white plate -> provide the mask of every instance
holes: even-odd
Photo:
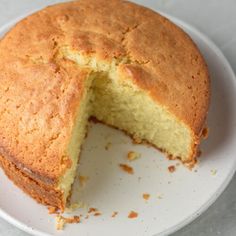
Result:
[[[167,16],[189,33],[204,55],[210,70],[212,85],[212,99],[209,117],[210,136],[202,145],[203,153],[199,164],[193,172],[179,165],[174,173],[170,173],[167,169],[169,165],[174,165],[176,161],[168,161],[163,154],[152,148],[141,145],[133,145],[130,139],[121,132],[99,124],[92,125],[81,157],[80,174],[89,177],[87,184],[79,193],[80,199],[92,207],[96,207],[102,212],[102,216],[93,216],[79,224],[67,225],[64,231],[60,232],[55,230],[55,220],[53,216],[48,214],[46,207],[40,205],[23,193],[9,181],[0,170],[0,216],[21,229],[36,235],[105,235],[164,235],[172,233],[192,221],[210,206],[223,191],[233,176],[236,166],[235,154],[236,150],[236,109],[235,105],[236,97],[236,83],[234,74],[228,62],[216,46],[208,39],[192,27],[172,17]],[[129,175],[120,170],[118,163],[126,163],[126,156],[129,149],[141,153],[141,158],[131,163],[135,171],[135,175]],[[138,212],[139,216],[135,219],[128,219],[128,213],[132,210]],[[0,34],[3,35],[13,24],[13,22],[0,29]],[[150,199],[146,202],[142,197],[142,193],[150,193]],[[108,151],[104,148],[109,141],[113,144]],[[114,218],[110,217],[113,211],[118,211],[118,215]],[[75,214],[85,213],[85,209],[80,209]]]

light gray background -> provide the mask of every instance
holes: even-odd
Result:
[[[211,38],[222,51],[229,61],[235,73],[236,71],[236,0],[136,0],[135,2],[148,6],[155,6],[159,10],[174,16],[196,27],[206,35]],[[174,236],[215,236],[219,235],[226,236],[236,236],[236,175],[234,177],[227,189],[220,197],[206,212],[193,222],[173,235]],[[59,0],[0,0],[0,26],[1,26],[18,16],[25,14],[35,9],[61,1]],[[26,236],[28,235],[1,219],[0,220],[0,236]]]

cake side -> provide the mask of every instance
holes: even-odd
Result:
[[[74,126],[74,122],[85,90],[86,81],[88,77],[89,71],[76,69],[76,71],[73,63],[65,60],[61,61],[62,65],[58,62],[36,63],[31,60],[15,59],[1,57],[0,76],[1,81],[0,90],[0,101],[1,99],[0,111],[1,115],[0,120],[0,147],[1,154],[25,173],[38,181],[55,186],[57,185],[60,178],[64,173],[72,164],[67,148],[69,144]]]
[[[50,63],[43,65],[32,65],[31,61],[21,65],[22,61],[17,61],[24,72],[14,71],[15,62],[11,61],[10,68],[0,67],[4,69],[0,75],[2,83],[0,87],[1,92],[6,91],[1,98],[2,102],[0,124],[1,129],[0,134],[1,146],[0,151],[2,156],[3,168],[9,177],[11,179],[26,192],[45,204],[52,205],[63,210],[73,182],[80,152],[81,146],[86,133],[87,123],[89,115],[89,105],[87,104],[90,98],[88,91],[92,80],[90,76],[90,71],[85,69],[81,70],[70,61],[58,58],[54,64]],[[42,80],[41,82],[37,81],[29,88],[29,84],[25,84],[25,80],[32,78]],[[55,68],[60,75],[53,78]],[[9,78],[15,81],[15,86],[8,86],[12,82]],[[18,173],[14,177],[13,169]],[[53,73],[48,73],[52,68],[53,66]],[[11,166],[11,171],[6,169]],[[49,190],[48,196],[45,194]],[[7,108],[2,105],[8,105]],[[42,199],[46,196],[45,201]],[[54,84],[52,80],[56,80]]]
[[[9,179],[10,179],[19,187],[26,193],[28,194],[40,203],[46,205],[53,206],[63,211],[65,207],[65,203],[64,199],[63,194],[60,190],[56,189],[49,185],[44,184],[33,179],[19,169],[16,165],[5,158],[1,156],[0,157],[0,165]]]

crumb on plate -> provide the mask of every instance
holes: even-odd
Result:
[[[126,164],[119,164],[119,165],[121,169],[129,174],[134,174],[134,171],[132,167]]]
[[[143,196],[143,199],[148,200],[149,200],[150,196],[150,194],[146,193],[145,193],[141,196]]]
[[[97,212],[98,212],[98,209],[96,208],[89,208],[88,213]]]
[[[141,139],[138,137],[133,137],[132,142],[133,140],[133,144],[141,144],[142,143],[142,139]]]
[[[141,154],[133,151],[129,151],[127,155],[127,159],[130,161],[133,161],[139,158],[140,158],[141,155],[139,155]]]
[[[217,174],[217,170],[216,169],[212,169],[211,172],[211,173],[213,176]]]
[[[111,217],[113,218],[117,216],[118,212],[115,211],[113,212]]]
[[[202,137],[205,139],[207,139],[209,134],[209,128],[204,128],[202,131]]]
[[[89,179],[89,177],[88,176],[84,176],[80,175],[79,177],[79,181],[81,186],[84,187]]]
[[[80,222],[80,218],[79,216],[75,216],[68,218],[65,217],[61,215],[57,215],[56,218],[56,229],[59,230],[63,230],[66,224],[80,223],[81,221]]]
[[[169,172],[171,173],[175,172],[176,169],[175,166],[172,165],[168,167]]]
[[[105,150],[109,150],[109,149],[112,145],[111,141],[110,143],[109,141],[105,146]]]
[[[177,159],[172,156],[174,155],[168,154],[167,158],[170,160],[174,160]]]
[[[96,212],[95,211],[94,216],[100,216],[102,214],[100,212]]]
[[[133,219],[133,218],[137,218],[138,217],[138,213],[134,211],[131,211],[128,216],[128,218]]]

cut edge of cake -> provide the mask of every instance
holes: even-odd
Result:
[[[196,161],[196,155],[201,136],[201,132],[197,134],[186,124],[173,114],[164,106],[160,104],[149,96],[149,94],[136,86],[128,77],[124,78],[120,72],[119,66],[128,62],[127,57],[116,61],[115,59],[110,63],[106,61],[99,61],[94,57],[84,56],[74,51],[67,48],[62,48],[60,56],[66,60],[72,60],[81,69],[87,69],[92,70],[87,79],[88,83],[81,105],[78,110],[78,114],[75,120],[73,130],[67,152],[72,162],[72,164],[60,179],[57,188],[63,193],[65,204],[70,195],[70,191],[76,174],[77,165],[84,137],[86,136],[88,120],[92,116],[103,123],[124,131],[134,139],[139,139],[152,145],[166,154],[173,159],[178,159],[190,166],[194,165]]]

